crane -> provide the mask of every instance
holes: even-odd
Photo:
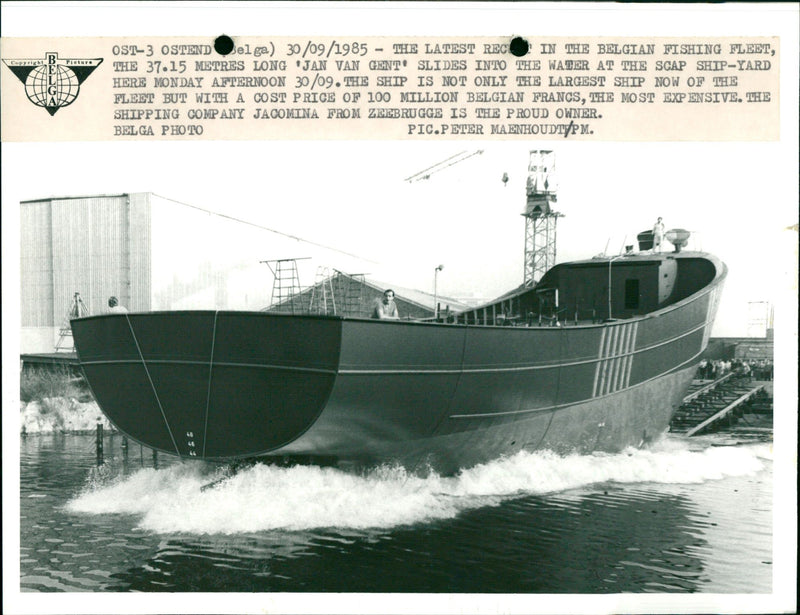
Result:
[[[528,167],[528,177],[526,185],[526,207],[523,215],[526,220],[525,234],[524,285],[534,286],[556,262],[556,231],[557,219],[564,215],[552,209],[557,200],[557,185],[555,169],[555,153],[551,150],[531,150]]]
[[[429,179],[431,175],[470,158],[476,155],[482,154],[484,150],[478,150],[471,152],[465,150],[454,155],[415,174],[408,177],[404,180],[410,183],[425,179]]]

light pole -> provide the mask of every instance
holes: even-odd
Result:
[[[612,318],[612,293],[611,284],[612,286],[611,267],[612,263],[616,260],[622,258],[622,255],[618,255],[609,259],[608,276],[608,319],[611,320]]]
[[[434,314],[435,320],[438,320],[439,313],[438,306],[438,274],[443,268],[443,264],[439,264],[435,269],[434,276]]]

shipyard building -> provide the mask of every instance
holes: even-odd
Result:
[[[24,355],[74,350],[69,323],[70,317],[105,313],[109,296],[115,296],[130,312],[193,309],[242,309],[368,317],[388,284],[318,267],[315,276],[311,259],[298,259],[306,266],[301,287],[296,259],[264,260],[271,255],[296,254],[297,241],[259,226],[146,192],[105,195],[53,197],[20,202],[20,270],[21,322],[20,353]],[[394,288],[401,317],[424,318],[433,316],[435,302],[444,310],[461,310],[468,307],[456,300],[410,289]]]
[[[61,339],[69,314],[96,314],[105,312],[109,296],[114,296],[131,311],[186,309],[259,309],[268,304],[272,277],[258,259],[264,254],[266,240],[264,231],[149,192],[106,195],[44,198],[20,202],[21,353],[40,353],[72,348],[72,340]],[[62,341],[69,348],[57,348]]]

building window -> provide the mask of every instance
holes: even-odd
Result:
[[[639,309],[639,279],[628,279],[625,283],[625,309]]]

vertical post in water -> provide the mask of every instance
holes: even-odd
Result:
[[[98,422],[96,428],[96,460],[97,466],[101,466],[104,462],[103,457],[103,427],[102,423]]]
[[[157,469],[158,467],[157,451],[155,450],[152,451],[153,461],[153,465],[154,469]]]

